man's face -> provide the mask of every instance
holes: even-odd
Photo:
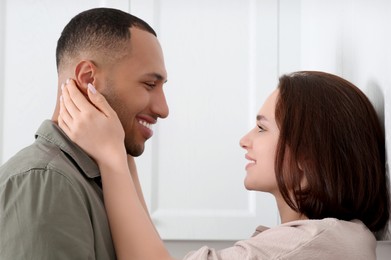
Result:
[[[127,50],[129,54],[104,72],[104,81],[101,87],[101,91],[115,111],[116,111],[125,131],[125,145],[128,155],[137,156],[143,154],[145,141],[154,134],[150,127],[157,122],[157,118],[164,118],[168,116],[169,111],[163,90],[163,85],[166,81],[167,77],[162,50],[156,37],[150,33],[136,28],[132,28],[131,33],[130,48]]]

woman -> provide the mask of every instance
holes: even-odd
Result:
[[[268,98],[257,115],[255,127],[241,139],[240,144],[246,151],[246,158],[250,161],[246,168],[245,187],[249,190],[268,192],[275,196],[282,224],[269,229],[260,227],[252,238],[238,242],[232,247],[219,251],[204,247],[187,255],[187,259],[375,259],[376,240],[374,235],[384,230],[388,222],[390,205],[385,168],[385,150],[383,133],[374,109],[365,95],[351,83],[337,76],[321,72],[304,71],[282,76],[277,88]],[[97,163],[101,171],[106,206],[118,259],[172,259],[159,237],[148,215],[138,180],[133,158],[126,155],[124,144],[124,132],[115,113],[93,86],[89,84],[88,96],[95,107],[89,104],[72,81],[64,87],[59,121],[59,125],[71,139],[81,146]],[[88,134],[88,140],[82,137]]]

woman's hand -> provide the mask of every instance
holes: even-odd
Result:
[[[62,93],[58,123],[60,127],[69,137],[73,141],[77,144],[99,164],[104,162],[118,154],[126,155],[124,144],[124,131],[121,123],[115,111],[110,106],[104,97],[97,91],[93,85],[88,84],[88,96],[91,102],[91,104],[78,88],[73,80],[67,80],[67,83],[62,86]]]
[[[107,213],[118,259],[172,259],[169,254],[155,229],[147,211],[140,187],[134,158],[126,154],[124,143],[124,130],[116,114],[102,95],[98,93],[92,85],[88,85],[88,94],[91,104],[80,91],[71,79],[63,88],[61,100],[60,112],[58,120],[59,125],[70,138],[81,147],[93,158],[97,161],[101,173],[105,206]]]

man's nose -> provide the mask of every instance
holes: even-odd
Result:
[[[158,115],[158,117],[162,118],[166,118],[169,114],[169,110],[166,99],[165,95],[162,89],[155,94],[155,96],[153,100],[152,101],[152,112]]]

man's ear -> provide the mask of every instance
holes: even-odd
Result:
[[[96,78],[96,71],[97,69],[95,65],[92,61],[88,60],[82,60],[76,65],[75,70],[75,80],[80,89],[83,93],[83,94],[87,95],[87,87],[88,83],[95,85]]]

